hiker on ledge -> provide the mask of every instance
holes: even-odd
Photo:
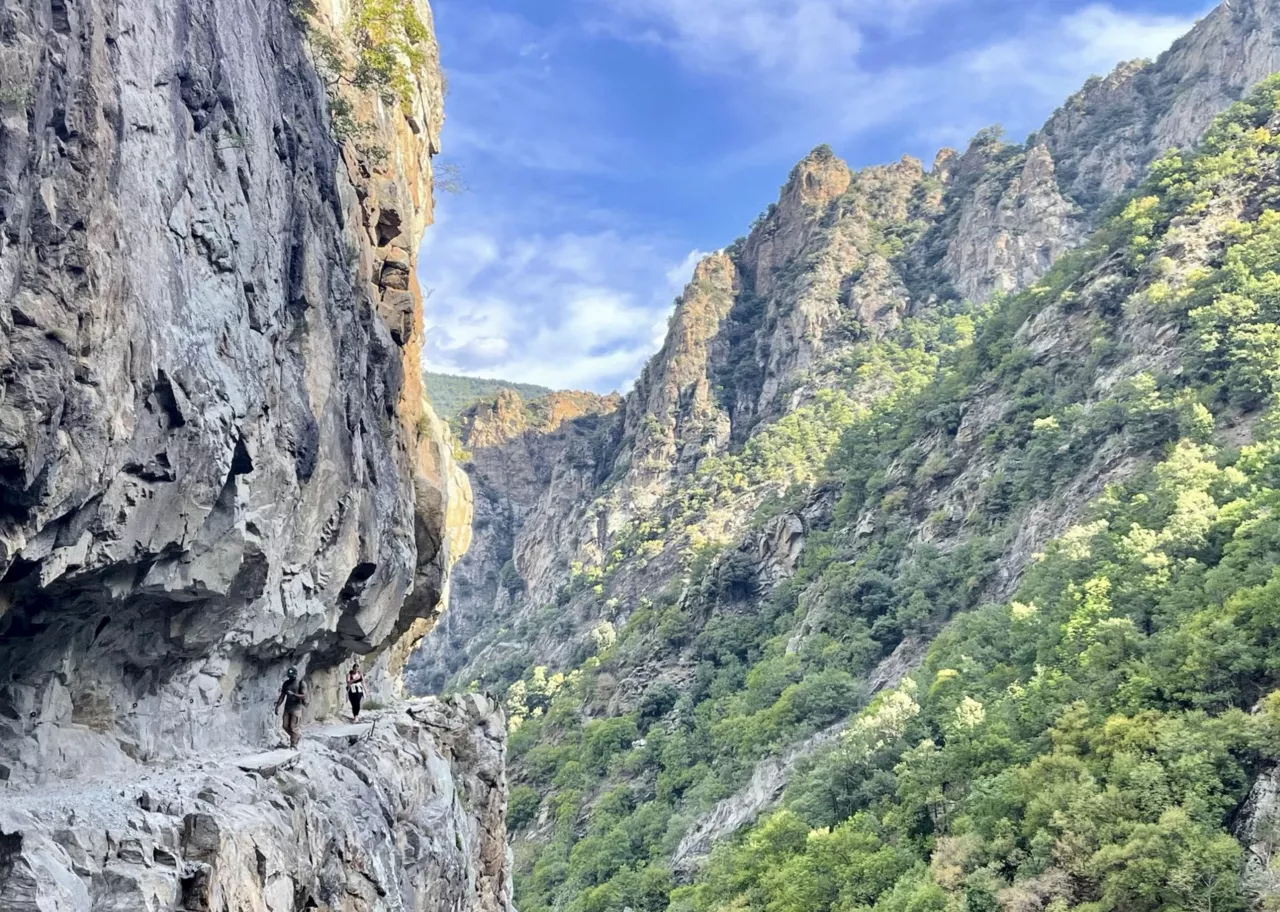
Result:
[[[364,694],[364,681],[362,673],[359,667],[358,661],[354,661],[346,677],[346,688],[353,715],[353,722],[359,722],[361,704]]]
[[[275,705],[275,711],[279,712],[282,702],[284,706],[283,727],[289,738],[291,748],[297,748],[301,735],[302,709],[308,702],[304,683],[299,679],[296,667],[290,667]]]

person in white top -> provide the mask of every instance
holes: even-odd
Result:
[[[346,688],[353,715],[353,721],[358,722],[360,714],[361,704],[364,694],[364,679],[357,661],[353,661],[351,668],[346,677]]]

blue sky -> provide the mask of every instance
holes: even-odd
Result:
[[[437,223],[428,230],[418,268],[427,300],[427,368],[570,388],[626,391],[661,340],[667,317],[698,256],[729,244],[772,201],[793,164],[824,141],[855,168],[913,155],[929,163],[940,146],[962,147],[979,128],[1000,122],[1012,138],[1024,137],[1091,74],[1108,72],[1120,60],[1157,55],[1210,8],[1203,0],[1021,0],[434,0],[436,27],[449,86],[441,162],[459,166],[467,189],[458,195],[438,193]]]

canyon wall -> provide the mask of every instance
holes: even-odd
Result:
[[[398,668],[440,613],[452,565],[470,541],[470,487],[421,388],[423,324],[415,264],[422,233],[432,219],[432,156],[439,151],[443,82],[425,0],[391,11],[421,32],[400,93],[340,92],[325,53],[351,36],[370,10],[341,0],[288,5],[284,0],[14,0],[0,12],[0,909],[508,909],[502,709],[480,699],[398,705]],[[313,695],[301,752],[260,753],[280,740],[273,706],[287,666],[298,666]],[[351,730],[330,723],[342,699],[340,675],[354,656],[369,668],[373,725]]]

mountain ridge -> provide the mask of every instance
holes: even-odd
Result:
[[[451,421],[468,408],[493,396],[501,389],[512,389],[525,398],[534,398],[552,393],[552,389],[534,384],[512,382],[495,378],[482,378],[428,371],[424,371],[424,382],[428,395],[439,416],[446,421]]]
[[[506,687],[512,724],[521,908],[666,908],[750,907],[775,884],[748,857],[725,847],[719,857],[754,879],[747,893],[735,893],[733,867],[681,866],[696,886],[672,891],[670,860],[685,834],[720,808],[740,826],[768,808],[794,772],[760,781],[767,798],[740,815],[754,770],[836,722],[863,724],[866,681],[881,681],[891,705],[927,707],[895,686],[926,654],[894,648],[933,635],[984,601],[1010,599],[1049,542],[1071,531],[1091,502],[1148,471],[1173,438],[1207,434],[1217,442],[1253,442],[1258,416],[1206,391],[1213,413],[1183,393],[1185,322],[1144,306],[1149,298],[1174,301],[1221,249],[1216,221],[1190,214],[1179,240],[1151,249],[1169,189],[1117,197],[1153,161],[1179,174],[1156,143],[1190,146],[1216,113],[1272,68],[1277,8],[1259,2],[1220,6],[1155,63],[1131,64],[1085,86],[1023,146],[984,131],[963,154],[941,154],[928,172],[915,160],[853,173],[822,146],[801,162],[751,234],[700,264],[673,317],[671,333],[613,420],[584,427],[513,534],[511,589],[496,602],[457,590],[453,610],[481,618],[454,686]],[[773,817],[734,844],[763,857]],[[928,889],[942,910],[960,882],[932,875]],[[815,817],[808,810],[799,823],[780,817],[802,845]],[[790,847],[777,863],[818,864]],[[801,756],[802,797],[815,793]],[[793,884],[831,871],[790,872]]]
[[[915,159],[865,169],[856,176],[824,146],[795,166],[779,196],[744,239],[702,261],[678,305],[664,347],[645,367],[588,479],[577,456],[558,476],[579,493],[572,498],[556,494],[562,504],[586,500],[602,478],[615,477],[605,501],[589,511],[608,515],[607,528],[622,528],[661,498],[673,472],[687,471],[692,461],[742,445],[756,421],[795,407],[822,379],[806,387],[804,380],[833,332],[840,348],[850,340],[849,330],[879,332],[923,306],[938,307],[967,297],[978,300],[1039,278],[1056,258],[1081,240],[1099,200],[1089,212],[1063,198],[1050,146],[1063,150],[1071,137],[1082,138],[1095,165],[1104,146],[1112,157],[1104,184],[1109,186],[1155,155],[1154,146],[1127,141],[1097,145],[1095,125],[1113,122],[1116,110],[1135,116],[1142,136],[1158,125],[1161,138],[1191,143],[1212,113],[1205,105],[1188,106],[1187,97],[1226,102],[1267,72],[1274,49],[1258,40],[1254,21],[1280,21],[1280,8],[1266,0],[1217,8],[1156,61],[1121,64],[1111,76],[1086,84],[1023,146],[1004,143],[994,131],[982,131],[964,154],[942,150],[928,173]],[[527,548],[520,573],[538,602],[550,601],[573,560],[589,563],[602,559],[595,520],[571,509],[535,511],[527,539],[555,546]],[[1164,108],[1153,108],[1146,85],[1182,81],[1196,71],[1205,86],[1176,96],[1164,93]],[[782,259],[788,263],[791,285],[780,299],[769,300]],[[700,366],[713,351],[727,365],[715,376]],[[723,381],[736,370],[744,384],[734,384],[723,404]],[[743,276],[731,265],[735,252],[749,263]],[[800,387],[785,398],[778,396],[785,382]],[[723,323],[693,313],[729,315]],[[840,326],[853,310],[855,327]],[[454,605],[467,611],[465,594]]]

